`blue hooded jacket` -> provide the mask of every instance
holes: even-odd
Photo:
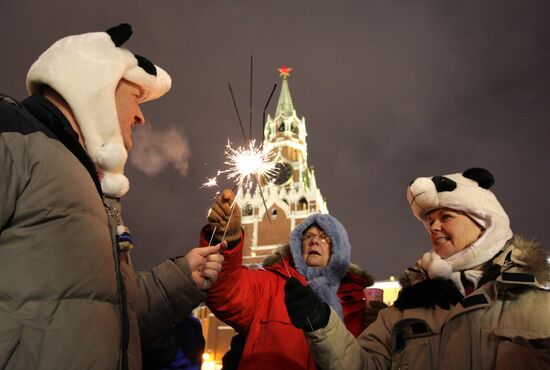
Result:
[[[308,279],[308,285],[315,291],[322,301],[332,306],[343,320],[343,311],[337,293],[341,280],[346,274],[348,270],[350,262],[351,246],[348,237],[347,231],[337,219],[327,214],[313,214],[306,219],[292,231],[289,242],[292,257],[296,270]],[[304,232],[314,224],[331,237],[332,254],[327,267],[311,267],[306,264],[303,258],[302,251],[302,236]]]

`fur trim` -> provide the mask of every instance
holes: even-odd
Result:
[[[532,240],[528,240],[517,234],[510,243],[514,247],[512,255],[512,262],[524,273],[532,274],[538,282],[545,285],[550,282],[550,266],[545,253],[538,242]],[[501,262],[500,258],[497,262]]]
[[[349,267],[347,273],[348,274],[356,276],[364,280],[365,282],[365,286],[370,286],[374,284],[374,278],[370,275],[362,268],[360,266],[350,262]]]
[[[470,246],[450,257],[445,260],[451,267],[453,272],[470,269],[480,265],[493,258],[513,235],[509,223],[509,218],[493,193],[479,184],[488,187],[493,184],[486,179],[493,176],[486,170],[482,169],[468,169],[463,174],[458,173],[441,176],[427,177],[420,177],[413,181],[407,190],[407,197],[414,215],[423,222],[427,213],[432,210],[442,208],[447,208],[465,212],[486,229],[483,235]],[[437,269],[444,268],[440,262]],[[483,178],[478,178],[477,174],[483,175]]]
[[[290,248],[289,244],[285,244],[285,245],[279,248],[279,250],[268,256],[263,260],[262,265],[265,267],[273,266],[274,265],[282,262],[283,256],[290,256],[290,260],[292,265],[293,265],[292,260],[290,253]]]
[[[27,73],[27,89],[30,94],[38,93],[43,85],[48,85],[59,93],[69,105],[77,121],[86,145],[86,149],[101,176],[101,184],[104,194],[113,197],[119,197],[125,194],[130,186],[128,180],[123,174],[127,156],[120,130],[114,94],[120,80],[125,79],[140,86],[143,92],[140,103],[160,97],[170,89],[171,83],[170,77],[165,71],[149,62],[144,58],[139,59],[129,51],[119,46],[129,38],[132,32],[130,25],[123,24],[104,32],[98,32],[69,36],[59,40],[47,49],[33,64]],[[148,62],[150,66],[147,72],[142,66]]]

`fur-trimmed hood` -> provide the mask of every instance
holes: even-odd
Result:
[[[345,274],[349,266],[351,250],[347,232],[341,223],[335,218],[327,214],[313,214],[305,219],[301,224],[295,227],[290,236],[289,241],[291,254],[293,259],[295,268],[309,280],[318,276],[324,276],[331,280],[337,278],[338,282]],[[302,233],[313,225],[316,225],[329,235],[332,241],[331,246],[332,255],[327,266],[323,268],[309,267],[303,259],[302,252]]]
[[[289,239],[290,251],[294,267],[300,274],[306,278],[308,284],[319,297],[324,302],[328,304],[337,312],[341,319],[343,319],[343,310],[337,294],[342,279],[346,274],[349,269],[351,248],[348,237],[347,232],[341,223],[335,218],[327,214],[313,214],[308,217],[292,231]],[[311,267],[307,265],[302,256],[302,236],[305,230],[314,225],[317,226],[330,236],[331,242],[331,257],[326,267]]]

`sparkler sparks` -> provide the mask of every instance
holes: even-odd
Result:
[[[275,167],[275,163],[271,161],[275,153],[268,153],[263,150],[262,146],[256,147],[255,140],[251,140],[247,147],[239,147],[235,150],[228,141],[225,152],[226,156],[225,164],[229,166],[228,169],[218,171],[218,175],[223,173],[227,174],[227,178],[230,180],[234,179],[238,185],[248,186],[254,177],[257,179],[264,178],[268,181],[276,175],[277,171]]]
[[[208,188],[216,186],[218,186],[217,182],[217,178],[215,177],[211,178],[207,178],[207,181],[204,183],[203,183],[201,187],[203,188],[208,187]]]

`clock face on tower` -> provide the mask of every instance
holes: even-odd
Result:
[[[280,162],[275,165],[275,170],[277,173],[274,182],[277,185],[282,185],[289,181],[289,180],[292,176],[293,168],[291,164],[286,162]]]

